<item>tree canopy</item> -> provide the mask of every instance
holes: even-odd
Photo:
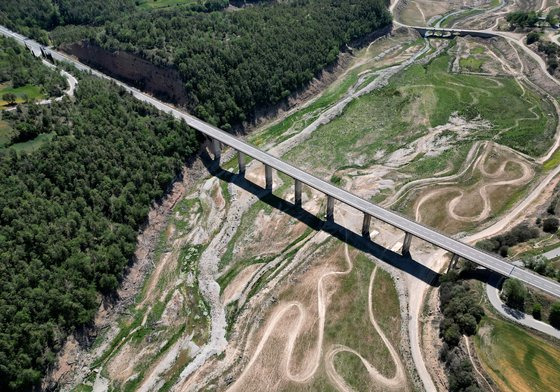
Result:
[[[31,154],[17,153],[12,148],[0,151],[0,288],[0,390],[26,390],[38,383],[43,371],[52,364],[62,339],[73,330],[90,322],[99,305],[98,293],[109,293],[115,290],[126,266],[134,255],[137,232],[146,220],[151,203],[160,198],[179,172],[184,159],[195,151],[197,144],[194,132],[184,124],[134,99],[130,95],[106,82],[85,75],[79,82],[74,103],[68,99],[48,106],[32,105],[5,118],[13,127],[45,128],[55,136],[46,146]]]
[[[39,59],[34,56],[24,47],[18,44],[13,40],[0,36],[0,84],[10,82],[14,88],[30,85],[39,86],[47,96],[61,96],[66,86],[66,80],[61,76],[59,72],[44,66]]]
[[[227,130],[254,117],[257,110],[277,103],[310,82],[324,68],[335,61],[341,49],[346,45],[390,23],[390,16],[384,0],[303,0],[258,2],[235,12],[211,11],[223,7],[223,0],[214,6],[212,2],[201,2],[196,6],[146,10],[132,7],[132,1],[122,0],[109,2],[98,0],[40,0],[43,5],[29,15],[24,14],[27,7],[9,2],[0,6],[0,15],[4,14],[8,25],[30,33],[34,27],[53,31],[51,35],[57,44],[86,39],[110,51],[123,50],[137,55],[159,66],[176,68],[181,76],[187,95],[188,109],[196,115]]]

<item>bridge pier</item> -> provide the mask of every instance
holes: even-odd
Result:
[[[362,229],[362,236],[365,237],[369,238],[370,234],[370,229],[371,215],[364,213]]]
[[[409,256],[410,254],[410,246],[412,238],[412,236],[410,233],[406,232],[405,235],[403,242],[403,244],[401,254],[404,256]]]
[[[334,197],[330,196],[327,196],[327,207],[326,218],[327,222],[333,222],[334,220]]]
[[[220,163],[221,153],[221,148],[220,141],[216,139],[212,139],[211,144],[212,148],[212,152],[214,156],[214,160],[219,164]]]
[[[302,184],[300,180],[296,179],[294,181],[294,188],[295,192],[294,203],[296,206],[301,207],[302,205]]]
[[[239,175],[240,175],[244,176],[246,169],[245,155],[242,152],[238,151],[238,157],[239,171]]]
[[[265,165],[265,189],[268,191],[272,191],[273,186],[272,173],[272,167],[266,164]]]
[[[459,258],[460,257],[456,254],[453,254],[449,265],[447,269],[446,273],[449,273],[455,266]]]

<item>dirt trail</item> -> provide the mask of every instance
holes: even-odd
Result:
[[[455,212],[455,210],[461,202],[465,196],[465,191],[458,187],[451,187],[433,190],[423,196],[417,203],[415,211],[415,218],[418,222],[422,222],[421,209],[422,205],[428,200],[443,193],[459,193],[459,195],[450,200],[446,205],[447,211],[449,216],[454,219],[461,222],[478,222],[487,219],[490,215],[492,211],[488,189],[492,187],[507,186],[520,186],[529,182],[534,176],[534,172],[529,164],[521,160],[508,159],[501,162],[500,166],[492,173],[488,172],[485,167],[485,162],[492,148],[486,147],[482,155],[477,160],[473,168],[479,170],[481,174],[490,179],[498,178],[504,175],[506,166],[511,163],[521,166],[522,173],[520,177],[514,179],[497,181],[485,184],[478,189],[478,193],[482,201],[482,210],[479,214],[472,216],[462,216]]]
[[[336,371],[334,364],[334,359],[337,354],[343,352],[351,353],[358,356],[373,381],[383,385],[383,387],[390,389],[400,389],[407,384],[403,365],[398,353],[392,344],[387,338],[377,323],[373,313],[373,305],[372,301],[373,285],[378,267],[376,265],[371,273],[368,291],[368,312],[370,321],[374,328],[381,338],[389,351],[396,368],[395,375],[391,378],[385,377],[358,352],[355,350],[343,345],[335,345],[326,355],[326,371],[329,378],[341,391],[347,392],[351,392],[352,388],[348,386],[344,380]],[[346,246],[346,256],[349,263],[350,261]]]
[[[53,98],[45,99],[34,103],[41,105],[48,105],[55,101],[60,102],[66,96],[73,97],[75,92],[76,87],[78,84],[78,80],[74,76],[63,70],[60,70],[60,74],[65,77],[68,83],[68,87],[61,96]],[[49,68],[56,69],[57,67],[51,63],[45,60],[42,60],[43,64]],[[17,108],[17,104],[16,106],[5,109],[5,111],[15,111]]]
[[[251,359],[235,382],[228,390],[233,391],[238,390],[239,386],[247,375],[251,370],[253,365],[258,358],[273,332],[276,330],[278,324],[284,317],[287,313],[293,309],[297,310],[298,316],[296,325],[290,328],[286,349],[284,352],[283,366],[285,375],[288,380],[300,383],[304,383],[313,377],[319,366],[323,347],[324,329],[327,305],[326,300],[324,284],[325,279],[334,276],[343,276],[349,274],[353,267],[351,260],[348,253],[348,247],[346,244],[345,249],[345,256],[348,268],[342,271],[332,271],[322,275],[317,282],[317,308],[319,317],[318,324],[318,336],[312,359],[308,360],[306,369],[298,374],[292,373],[291,366],[291,359],[293,355],[296,339],[299,335],[306,317],[308,317],[307,312],[300,302],[291,302],[284,305],[279,309],[268,324],[260,341]]]
[[[400,200],[405,194],[414,188],[434,182],[440,183],[445,182],[454,181],[464,175],[468,170],[472,169],[472,165],[477,160],[479,151],[483,144],[482,142],[475,142],[468,153],[462,168],[458,173],[448,176],[443,177],[437,176],[415,180],[407,183],[400,188],[397,192],[385,200],[382,205],[386,207],[390,207]],[[446,169],[443,173],[450,171]]]
[[[490,384],[478,368],[471,353],[470,346],[470,342],[468,336],[464,335],[464,342],[469,359],[473,368],[479,377],[481,379],[482,379],[490,391],[494,392],[494,390]]]
[[[292,363],[296,341],[309,314],[305,308],[300,302],[294,301],[281,305],[269,321],[259,342],[251,358],[234,384],[230,385],[229,391],[241,390],[243,383],[251,372],[254,364],[259,358],[268,342],[281,323],[286,321],[287,316],[295,311],[297,315],[295,323],[289,326],[282,324],[282,329],[288,329],[287,342],[281,361],[283,372],[287,380],[299,383],[306,383],[315,375],[320,364],[323,350],[324,329],[328,304],[325,285],[325,280],[337,276],[345,276],[352,271],[353,265],[349,252],[348,245],[345,245],[345,259],[348,267],[342,271],[331,271],[322,275],[317,282],[317,308],[318,314],[317,333],[318,337],[313,347],[312,357],[307,359],[305,368],[294,373]],[[397,351],[385,335],[375,320],[372,301],[373,285],[378,267],[376,265],[370,277],[368,293],[368,311],[370,322],[388,349],[396,367],[395,375],[390,378],[384,376],[374,367],[357,351],[342,345],[335,345],[325,354],[326,370],[329,379],[343,391],[351,391],[343,379],[336,371],[334,365],[334,357],[341,352],[350,352],[359,357],[374,382],[382,384],[385,388],[394,389],[401,388],[406,385],[406,380],[404,367]]]

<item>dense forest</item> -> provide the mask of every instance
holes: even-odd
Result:
[[[194,132],[185,125],[134,99],[128,94],[107,82],[85,76],[80,80],[74,103],[68,99],[52,105],[30,105],[5,118],[14,128],[28,127],[56,133],[54,137],[46,146],[31,154],[19,154],[11,149],[0,149],[0,288],[0,390],[26,390],[39,382],[43,372],[52,364],[61,341],[73,330],[90,322],[99,305],[98,293],[109,293],[115,290],[126,266],[133,257],[137,232],[145,221],[151,203],[162,196],[179,171],[185,157],[198,148]]]
[[[0,6],[0,14],[21,30],[29,30],[31,25],[52,31],[51,36],[57,44],[87,39],[108,50],[122,50],[136,54],[157,65],[178,69],[185,86],[189,111],[202,118],[227,130],[253,117],[256,109],[274,105],[308,83],[326,66],[333,63],[344,46],[390,23],[390,17],[385,0],[296,0],[284,2],[258,2],[237,12],[197,12],[194,8],[176,7],[158,10],[133,9],[128,1],[109,2],[74,0],[54,0],[55,17],[49,17],[53,12],[47,5],[39,7],[28,15],[23,5],[11,0]],[[53,5],[48,0],[40,0]]]
[[[0,24],[19,31],[25,35],[33,38],[44,44],[49,42],[48,32],[58,26],[87,24],[92,25],[98,25],[126,13],[134,10],[134,2],[130,0],[13,0],[2,0],[0,4]]]
[[[154,13],[151,20],[131,15],[107,24],[103,32],[95,37],[94,41],[101,46],[111,50],[119,49],[138,54],[156,64],[176,67],[185,83],[190,110],[196,115],[225,129],[249,118],[256,108],[275,104],[306,84],[322,69],[336,60],[342,46],[389,23],[390,17],[380,0],[304,0],[284,3],[273,3],[250,7],[238,12],[217,12],[200,15],[185,15],[178,9]]]
[[[478,325],[484,314],[482,307],[478,304],[473,302],[473,291],[468,282],[462,279],[460,274],[452,271],[441,277],[439,293],[441,310],[443,317],[440,323],[440,335],[444,343],[440,350],[440,360],[444,363],[449,383],[449,391],[456,392],[477,392],[481,390],[477,383],[471,362],[460,354],[458,347],[463,335],[471,336],[477,333]]]

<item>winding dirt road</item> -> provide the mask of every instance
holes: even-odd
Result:
[[[324,329],[328,305],[325,284],[325,280],[334,277],[339,277],[347,275],[352,271],[353,265],[347,245],[345,245],[345,259],[348,267],[342,271],[331,271],[321,275],[317,283],[317,309],[318,315],[317,332],[318,336],[313,349],[313,354],[306,361],[306,367],[298,371],[294,371],[292,363],[297,339],[300,335],[306,320],[309,316],[307,310],[300,302],[294,301],[283,304],[276,311],[268,323],[253,355],[236,381],[228,390],[233,391],[243,390],[242,386],[270,339],[278,328],[289,329],[286,346],[282,356],[281,363],[282,371],[287,380],[299,383],[306,383],[315,375],[320,364],[323,351]],[[378,383],[389,389],[401,388],[406,385],[406,380],[404,367],[397,351],[380,328],[375,319],[373,312],[372,302],[373,284],[378,266],[376,266],[371,274],[368,291],[368,312],[370,321],[374,329],[379,335],[389,351],[396,368],[395,375],[391,378],[384,376],[356,350],[342,345],[334,345],[325,355],[325,361],[327,376],[340,390],[348,392],[352,390],[336,371],[334,364],[334,359],[337,354],[343,352],[349,352],[360,358],[373,382]],[[297,312],[297,317],[293,325],[280,324],[287,321],[288,317],[292,312]]]
[[[487,143],[486,147],[482,155],[477,159],[473,169],[478,169],[483,176],[489,179],[501,178],[505,173],[507,164],[514,164],[520,166],[522,173],[518,178],[513,179],[490,182],[478,188],[478,193],[482,202],[482,210],[479,214],[472,216],[465,216],[459,214],[455,211],[465,196],[465,191],[458,187],[448,187],[431,191],[422,197],[416,205],[415,214],[415,218],[418,222],[422,222],[421,208],[424,203],[434,197],[446,193],[458,193],[458,195],[449,201],[446,205],[447,212],[450,217],[461,222],[479,222],[488,218],[492,212],[492,208],[488,189],[492,187],[507,186],[521,186],[527,184],[534,176],[534,171],[528,163],[520,159],[518,160],[510,158],[502,161],[500,165],[493,173],[486,170],[485,163],[489,153],[492,149],[491,144]]]
[[[352,392],[353,390],[336,371],[334,364],[335,356],[339,353],[346,352],[354,354],[359,358],[366,369],[372,381],[376,382],[388,389],[402,389],[406,384],[406,380],[404,371],[404,367],[398,353],[376,322],[373,312],[373,305],[372,301],[373,285],[378,267],[376,265],[371,273],[368,291],[368,310],[370,322],[383,341],[390,353],[392,359],[396,367],[396,371],[394,376],[390,378],[384,376],[368,361],[357,351],[346,346],[340,345],[335,345],[326,355],[326,371],[329,378],[338,389],[344,392]],[[346,251],[346,256],[349,261],[348,254]]]

